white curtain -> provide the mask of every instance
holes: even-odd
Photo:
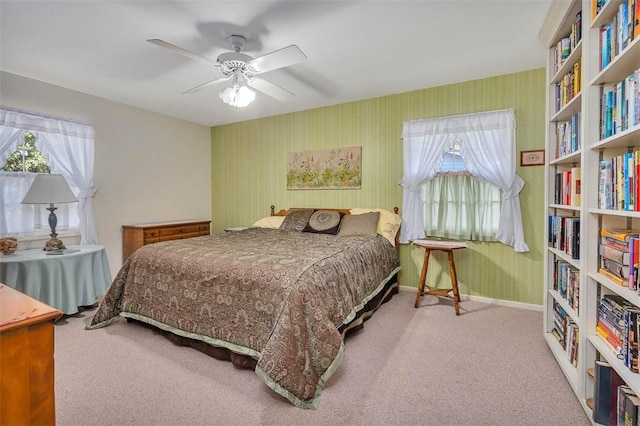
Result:
[[[489,112],[403,122],[403,133],[404,176],[400,182],[403,188],[403,225],[399,242],[404,243],[425,237],[423,218],[423,202],[420,188],[424,182],[433,179],[442,163],[444,154],[453,140],[459,142],[461,155],[470,173],[480,181],[491,183],[502,190],[502,207],[498,229],[497,240],[514,248],[515,252],[525,252],[530,250],[524,240],[519,195],[524,183],[516,173],[515,112],[511,109]]]
[[[0,172],[0,197],[3,207],[0,211],[0,236],[8,235],[31,234],[37,219],[32,205],[23,205],[21,202],[31,185],[37,174],[33,173],[24,173]]]
[[[92,126],[67,120],[5,108],[0,108],[0,158],[6,159],[11,154],[10,147],[15,147],[13,141],[7,142],[4,138],[5,133],[9,137],[22,130],[30,130],[39,133],[35,144],[47,161],[52,173],[61,174],[66,180],[79,201],[78,207],[79,221],[79,231],[81,235],[81,244],[98,244],[93,213],[92,199],[96,191],[93,180],[94,148],[94,131]]]
[[[13,127],[4,126],[0,126],[0,164],[5,164],[9,156],[16,150],[19,143],[19,137],[22,133],[21,129]]]

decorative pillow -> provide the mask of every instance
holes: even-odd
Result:
[[[260,219],[253,224],[253,227],[277,229],[281,226],[286,216],[270,216]]]
[[[315,211],[312,209],[303,209],[299,210],[296,210],[288,214],[283,221],[279,228],[280,230],[295,231],[300,232],[304,230],[306,225],[307,225],[311,216]]]
[[[387,210],[376,208],[354,208],[350,210],[351,215],[358,215],[371,212],[380,212],[380,216],[377,229],[378,234],[384,237],[395,247],[395,236],[401,225],[401,220],[400,216]]]
[[[338,235],[339,236],[373,236],[377,235],[377,228],[380,215],[380,212],[372,212],[358,215],[345,215],[342,221]]]
[[[336,235],[338,233],[344,213],[335,211],[321,210],[316,210],[311,216],[306,226],[302,232],[306,232]]]

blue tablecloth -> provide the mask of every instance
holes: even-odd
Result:
[[[18,251],[12,255],[0,257],[0,282],[60,310],[66,314],[72,314],[78,312],[78,307],[92,305],[96,302],[97,297],[104,295],[111,283],[111,276],[105,249],[100,245],[72,245],[61,255],[47,255],[45,251],[37,249]]]

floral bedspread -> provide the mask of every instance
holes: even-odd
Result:
[[[107,325],[119,316],[135,318],[182,336],[198,339],[257,359],[256,373],[273,389],[299,407],[316,408],[323,385],[340,363],[344,350],[342,337],[336,329],[343,323],[348,323],[364,304],[379,292],[387,281],[400,269],[396,250],[382,237],[348,237],[257,228],[252,228],[241,231],[152,244],[142,247],[126,260],[98,309],[88,328],[97,328]]]

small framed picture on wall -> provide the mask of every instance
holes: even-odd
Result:
[[[545,157],[545,150],[530,150],[528,151],[520,151],[520,166],[533,166],[544,165]]]

